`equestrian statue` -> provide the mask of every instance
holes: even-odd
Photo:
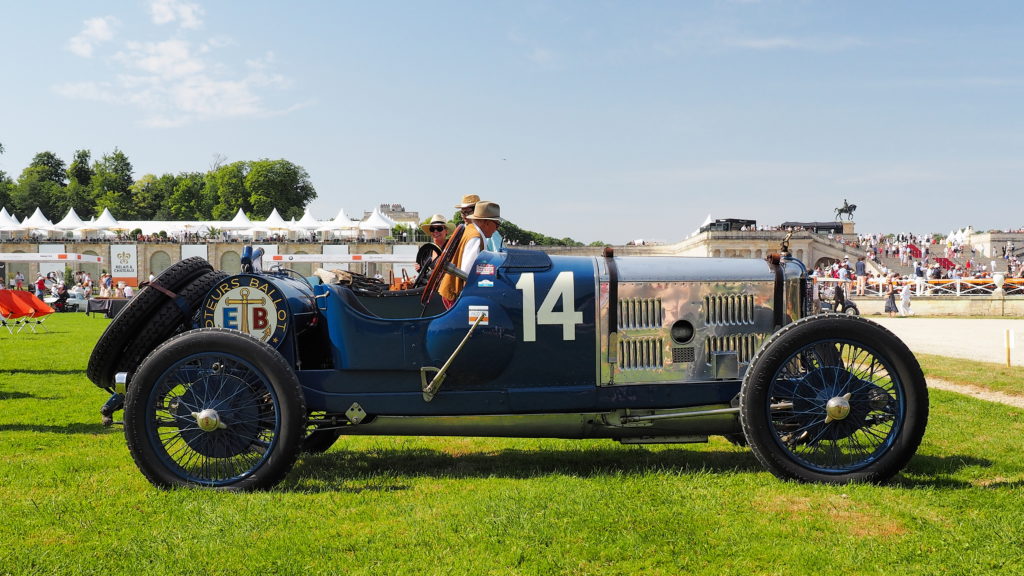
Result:
[[[841,220],[843,214],[847,215],[847,219],[851,221],[854,213],[857,207],[856,204],[849,204],[845,198],[842,206],[835,209],[836,219]]]

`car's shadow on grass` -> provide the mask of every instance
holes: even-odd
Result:
[[[106,427],[99,423],[92,424],[82,423],[72,423],[63,425],[21,424],[0,424],[0,434],[7,432],[33,432],[63,434],[106,434],[120,430],[110,427]]]
[[[670,471],[682,474],[698,472],[733,472],[746,473],[763,470],[750,451],[735,450],[709,451],[692,451],[677,449],[651,451],[596,448],[583,450],[529,450],[509,449],[453,454],[439,450],[421,449],[405,449],[361,451],[336,450],[320,455],[306,455],[298,462],[283,489],[303,492],[324,491],[401,490],[401,477],[427,477],[451,479],[492,477],[522,479],[561,475],[582,478],[623,475],[640,475]]]
[[[766,472],[751,452],[740,450],[688,450],[684,448],[653,451],[593,448],[580,450],[531,450],[509,449],[452,454],[444,451],[419,448],[358,451],[333,450],[325,454],[303,456],[280,489],[299,492],[328,492],[395,491],[409,489],[400,479],[427,477],[445,479],[496,477],[500,478],[527,479],[557,475],[585,478],[622,475],[641,476],[646,474],[747,473]],[[901,488],[924,488],[961,489],[1023,487],[1023,480],[976,483],[956,478],[964,468],[978,467],[990,468],[993,461],[964,455],[937,456],[917,455],[903,471],[884,485]]]
[[[4,372],[14,375],[22,374],[41,375],[84,375],[84,370],[80,368],[78,369],[49,369],[19,368],[5,368]]]
[[[935,456],[918,454],[911,461],[907,468],[889,484],[897,486],[911,488],[940,488],[945,489],[954,488],[1001,488],[1005,487],[1014,488],[1024,486],[1024,480],[998,480],[973,482],[955,478],[966,468],[991,468],[995,464],[992,460],[964,455]]]
[[[0,391],[0,400],[11,400],[31,398],[37,398],[35,395],[21,392],[4,391]]]

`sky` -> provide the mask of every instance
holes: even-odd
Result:
[[[37,153],[50,150],[69,163],[76,149],[90,149],[94,160],[119,148],[133,164],[136,176],[208,170],[215,162],[284,158],[306,169],[319,197],[309,206],[315,218],[332,219],[341,209],[356,217],[382,203],[399,203],[425,217],[438,211],[449,215],[465,193],[500,203],[502,216],[526,229],[585,242],[680,241],[710,217],[755,219],[760,224],[829,220],[844,200],[856,205],[857,232],[946,232],[969,225],[978,230],[1023,228],[1020,188],[1024,173],[1024,2],[707,0],[557,1],[358,1],[56,0],[49,2],[5,2],[0,37],[0,168],[15,179]]]

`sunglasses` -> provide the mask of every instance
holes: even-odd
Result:
[[[446,226],[432,226],[428,228],[430,232],[441,232],[446,230]]]

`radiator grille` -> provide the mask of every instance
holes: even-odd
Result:
[[[709,295],[704,297],[705,321],[706,325],[723,325],[754,324],[754,295],[739,294],[737,295]]]
[[[660,328],[662,324],[662,303],[660,298],[625,298],[618,301],[618,330]]]
[[[665,341],[661,338],[632,338],[619,341],[619,369],[626,370],[655,369],[663,367],[664,359],[663,347]]]
[[[710,364],[713,352],[736,352],[738,357],[739,362],[749,362],[764,340],[764,335],[760,334],[736,334],[717,337],[708,337],[705,342],[705,361]]]
[[[691,363],[695,361],[695,351],[693,347],[676,347],[672,349],[672,363]]]

